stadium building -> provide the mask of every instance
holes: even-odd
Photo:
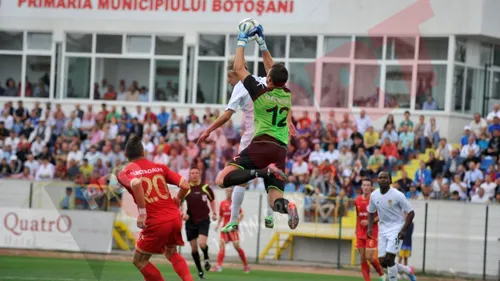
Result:
[[[493,99],[500,98],[500,70],[499,19],[495,13],[500,7],[500,2],[493,0],[385,0],[381,1],[299,0],[167,0],[156,1],[136,0],[74,0],[42,1],[2,1],[0,8],[0,81],[12,78],[18,83],[25,77],[33,89],[40,83],[44,84],[42,94],[21,86],[20,95],[29,101],[46,99],[64,104],[96,102],[104,96],[95,94],[94,85],[101,88],[103,79],[118,92],[121,82],[137,81],[139,88],[146,87],[148,92],[140,100],[155,107],[162,103],[182,109],[201,104],[221,105],[227,102],[230,91],[225,79],[227,58],[234,53],[235,27],[242,18],[253,17],[265,26],[269,48],[277,60],[286,64],[290,71],[290,87],[294,93],[294,105],[315,110],[357,111],[359,107],[367,107],[372,115],[382,116],[390,112],[400,116],[406,109],[418,114],[433,115],[443,124],[463,124],[462,119],[475,112],[486,113]],[[250,69],[255,74],[263,75],[263,67],[257,49],[253,45],[246,51]],[[450,137],[458,137],[459,130],[451,130],[452,126],[443,126]],[[424,106],[428,96],[432,96],[428,105]]]

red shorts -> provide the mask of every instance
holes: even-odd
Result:
[[[225,233],[221,233],[220,235],[220,239],[224,241],[225,243],[234,242],[239,242],[239,234],[236,230],[235,232]]]
[[[136,249],[140,252],[146,254],[163,254],[167,247],[184,246],[184,242],[183,240],[181,231],[182,227],[182,222],[180,216],[173,220],[159,224],[148,226],[143,230],[141,232],[137,241],[136,245]]]
[[[376,249],[377,247],[377,240],[372,238],[373,239],[363,238],[357,238],[356,241],[356,248],[358,249],[362,248],[371,249]]]

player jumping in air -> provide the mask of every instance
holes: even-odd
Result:
[[[137,226],[142,229],[135,248],[133,263],[143,276],[146,281],[165,281],[160,272],[149,260],[153,254],[163,254],[172,264],[175,271],[183,281],[192,281],[193,279],[185,260],[177,251],[175,247],[184,245],[181,232],[182,227],[181,214],[179,210],[179,198],[183,198],[190,189],[188,182],[178,174],[169,170],[166,165],[154,163],[144,158],[144,149],[140,138],[134,136],[128,140],[125,149],[125,154],[130,163],[119,172],[117,178],[119,183],[131,193],[140,213],[137,219]],[[171,184],[181,187],[176,197],[171,196],[167,184]]]
[[[217,177],[216,184],[224,188],[244,184],[257,177],[263,177],[268,195],[268,200],[274,211],[288,215],[288,224],[291,229],[295,229],[300,221],[295,204],[282,197],[286,176],[283,172],[289,138],[289,129],[288,125],[291,121],[291,93],[285,86],[288,79],[288,71],[283,65],[274,63],[265,43],[262,25],[260,25],[248,33],[239,33],[233,69],[236,75],[243,84],[253,101],[254,109],[255,134],[249,146],[239,153]],[[250,36],[256,36],[256,40],[263,52],[262,57],[268,62],[264,64],[267,75],[267,86],[254,78],[245,67],[244,51]],[[238,229],[238,220],[229,222],[224,228],[222,232],[230,232]]]
[[[234,58],[228,61],[227,78],[228,83],[233,87],[231,97],[224,113],[205,131],[199,136],[198,143],[205,141],[210,135],[214,131],[221,127],[229,120],[240,106],[243,113],[243,122],[244,132],[241,139],[238,154],[249,145],[254,135],[255,130],[254,125],[254,108],[252,99],[243,84],[237,76],[234,70]],[[244,199],[244,195],[247,184],[240,186],[235,186],[233,191],[230,222],[237,223],[240,210]],[[268,228],[274,228],[274,213],[271,205],[268,204],[267,213],[265,220],[265,226]],[[272,58],[265,47],[261,48],[263,53],[267,53],[263,58],[263,63],[270,69],[273,64]],[[254,76],[257,81],[266,84],[266,78]],[[295,134],[295,127],[290,123],[291,135]],[[248,69],[246,63],[244,68]],[[230,167],[225,169],[232,169]],[[228,228],[223,229],[227,230]]]
[[[356,247],[360,254],[362,275],[366,281],[370,281],[370,268],[369,263],[373,266],[379,275],[381,281],[385,281],[386,277],[378,260],[375,256],[377,239],[376,238],[368,239],[367,236],[368,216],[367,207],[369,203],[372,190],[372,182],[368,179],[362,179],[362,195],[357,197],[355,201],[356,212],[357,214],[356,237]],[[378,233],[378,216],[375,216],[372,232],[373,237],[377,237]]]
[[[238,253],[243,263],[244,267],[244,272],[249,274],[250,270],[245,254],[243,250],[240,246],[239,239],[239,232],[237,231],[227,233],[220,233],[220,249],[218,255],[217,261],[217,265],[214,270],[215,271],[222,272],[222,264],[224,259],[225,253],[225,245],[232,242],[235,249]],[[232,188],[228,188],[226,191],[226,199],[220,203],[219,210],[219,219],[216,228],[217,232],[221,224],[226,225],[230,221],[232,210],[231,208],[232,204],[232,193],[234,192]],[[242,208],[238,212],[239,214],[238,221],[241,221],[244,215],[243,216]]]
[[[401,244],[401,240],[403,239],[408,228],[411,224],[415,214],[411,205],[405,196],[401,192],[394,188],[390,187],[391,181],[389,173],[385,172],[380,172],[378,176],[378,181],[380,188],[376,190],[371,194],[368,209],[368,223],[367,238],[372,240],[373,234],[373,226],[375,219],[375,214],[377,211],[379,218],[378,251],[379,260],[382,267],[386,268],[390,281],[397,281],[398,271],[408,275],[411,281],[416,281],[413,266],[405,266],[395,262],[396,256],[399,252]],[[405,221],[405,213],[407,214]]]

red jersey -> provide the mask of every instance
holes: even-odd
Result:
[[[225,225],[230,221],[231,215],[231,206],[232,202],[228,200],[225,200],[221,202],[219,208],[219,217],[223,218],[223,225]],[[240,214],[242,213],[242,209],[240,208],[239,212]]]
[[[155,163],[143,158],[130,163],[119,173],[118,178],[119,183],[125,187],[130,193],[136,202],[131,186],[132,181],[140,180],[144,191],[144,195],[146,203],[146,210],[147,214],[145,224],[148,226],[163,223],[180,217],[180,211],[178,206],[171,196],[167,184],[172,184],[177,186],[181,183],[182,177],[178,174],[170,170],[166,165]]]
[[[356,237],[366,239],[367,237],[367,230],[368,230],[367,226],[362,226],[361,223],[362,220],[368,220],[368,213],[367,208],[369,204],[370,198],[366,199],[361,195],[362,196],[358,196],[355,200],[355,204],[357,216],[356,233]],[[378,223],[374,223],[372,227],[372,238],[377,239],[378,233]],[[377,217],[377,214],[374,215]]]

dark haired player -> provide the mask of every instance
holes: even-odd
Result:
[[[125,149],[125,154],[129,162],[118,174],[117,181],[129,191],[138,207],[139,213],[137,220],[137,226],[142,229],[136,244],[133,262],[136,267],[141,273],[146,281],[164,281],[160,271],[149,260],[153,254],[163,254],[172,264],[175,271],[183,281],[192,281],[193,279],[185,260],[177,251],[175,247],[184,245],[181,232],[182,227],[181,214],[179,210],[179,199],[185,196],[189,190],[189,183],[178,174],[169,170],[166,165],[151,162],[145,158],[143,145],[139,137],[135,136],[128,140]],[[171,184],[181,187],[177,197],[171,197],[167,184]]]
[[[385,276],[382,268],[377,258],[375,258],[375,253],[377,248],[378,222],[378,217],[376,216],[374,220],[374,224],[372,228],[372,232],[373,238],[369,239],[367,237],[368,216],[367,207],[369,203],[372,190],[372,181],[366,178],[362,180],[362,194],[356,198],[354,204],[356,208],[357,217],[356,232],[356,247],[360,254],[361,266],[361,271],[365,281],[370,281],[370,268],[369,263],[373,266],[379,275],[381,280],[385,280]]]
[[[291,229],[295,229],[300,221],[295,204],[283,198],[284,184],[287,176],[283,173],[289,138],[289,123],[291,123],[291,93],[285,86],[288,79],[288,71],[283,65],[274,63],[265,43],[263,29],[261,25],[247,33],[239,33],[238,38],[233,68],[236,75],[243,84],[253,101],[254,109],[255,134],[249,146],[242,151],[228,164],[232,167],[226,167],[218,176],[216,181],[219,186],[225,188],[245,183],[257,177],[263,177],[268,195],[269,204],[276,213],[288,214],[288,224]],[[262,52],[263,59],[268,62],[264,64],[267,74],[266,81],[267,85],[259,82],[251,75],[245,67],[244,51],[250,36],[255,36]],[[226,233],[238,230],[238,222],[231,220],[221,231]]]
[[[204,266],[206,271],[210,270],[211,266],[209,261],[207,240],[209,232],[210,222],[210,208],[212,212],[212,218],[215,222],[217,218],[215,197],[211,188],[206,184],[201,184],[201,171],[196,167],[191,167],[189,174],[189,184],[191,189],[183,199],[186,203],[185,213],[183,211],[183,218],[186,222],[185,227],[187,239],[191,246],[193,259],[198,270],[198,274],[201,279],[204,279],[204,273],[201,265],[200,256],[198,250],[198,244],[203,253],[205,262]],[[210,203],[210,207],[209,209],[208,203]]]
[[[398,275],[398,271],[407,274],[411,281],[416,281],[413,266],[405,266],[395,262],[396,256],[400,250],[402,240],[405,236],[406,231],[411,224],[415,215],[411,205],[403,193],[390,186],[392,182],[390,175],[386,172],[380,172],[378,176],[378,181],[380,188],[371,193],[368,209],[368,222],[367,239],[373,238],[373,226],[375,218],[375,213],[378,213],[379,219],[378,250],[378,254],[380,263],[387,271],[390,281],[397,281]],[[406,220],[404,214],[407,213]]]

